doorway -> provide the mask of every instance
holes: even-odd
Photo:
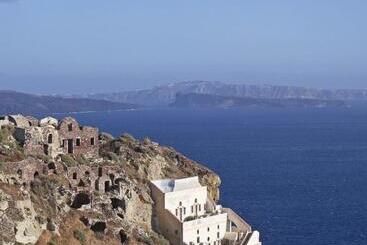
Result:
[[[73,143],[73,139],[68,139],[68,152],[69,154],[73,154],[74,152],[73,146],[74,147]]]

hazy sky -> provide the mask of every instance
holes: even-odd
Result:
[[[0,88],[43,93],[51,93],[111,91],[150,87],[155,85],[188,80],[211,80],[257,84],[277,84],[332,88],[367,88],[367,0],[241,0],[237,1],[195,0],[174,1],[168,0],[0,0]]]

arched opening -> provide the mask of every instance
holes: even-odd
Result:
[[[56,168],[56,166],[54,162],[50,162],[48,165],[48,169],[51,170],[55,170]]]
[[[85,187],[85,184],[81,178],[78,184],[78,187]]]
[[[53,142],[53,135],[52,134],[48,134],[48,144],[52,144]]]
[[[86,178],[87,177],[91,176],[90,175],[90,172],[89,171],[85,171]]]
[[[22,178],[22,171],[23,170],[19,169],[17,171],[18,176],[21,178]]]
[[[116,198],[111,198],[111,200],[112,208],[115,209],[121,208],[121,209],[125,210],[125,204],[124,200]]]
[[[78,173],[74,172],[72,177],[73,179],[77,179],[77,174]]]
[[[84,205],[90,204],[91,202],[90,196],[86,193],[82,192],[76,195],[71,206],[71,207],[76,209],[80,208]]]
[[[95,223],[91,226],[91,230],[95,231],[93,232],[104,233],[106,229],[106,222],[99,221]]]
[[[39,176],[39,174],[37,170],[34,174],[34,178],[38,178]]]

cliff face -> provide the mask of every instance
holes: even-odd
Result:
[[[191,160],[169,147],[163,147],[147,139],[140,141],[135,139],[131,136],[125,135],[115,139],[107,134],[100,134],[100,157],[90,158],[78,158],[67,155],[58,156],[54,159],[44,156],[34,156],[22,153],[22,148],[11,135],[12,127],[3,127],[0,132],[0,190],[0,244],[30,243],[47,244],[169,244],[166,240],[154,231],[151,224],[153,202],[150,196],[149,180],[161,178],[176,178],[199,175],[201,183],[207,185],[211,196],[215,200],[219,200],[219,192],[220,178],[209,169]]]

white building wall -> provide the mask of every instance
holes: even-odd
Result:
[[[226,230],[227,216],[226,212],[221,214],[219,214],[207,217],[185,222],[183,224],[183,238],[184,244],[209,244],[214,245],[214,241],[218,245],[220,241],[224,238]]]
[[[262,243],[260,241],[260,235],[258,231],[255,231],[253,232],[251,237],[246,245],[262,245]]]
[[[197,210],[197,215],[199,216],[205,214],[205,207],[207,196],[207,187],[198,187],[191,189],[172,192],[165,193],[165,208],[173,214],[179,219],[181,219],[180,210],[176,213],[176,209],[180,209],[183,210],[184,207],[186,212],[182,211],[182,221],[187,217],[191,216],[195,216]],[[196,205],[201,205],[196,209],[194,206]],[[193,209],[190,207],[194,207]]]
[[[161,234],[173,244],[177,244],[177,245],[181,244],[182,238],[182,225],[180,221],[168,210],[164,209],[165,203],[165,193],[162,193],[155,185],[151,185],[152,196],[154,203],[154,207],[153,226],[156,230],[157,228]]]

